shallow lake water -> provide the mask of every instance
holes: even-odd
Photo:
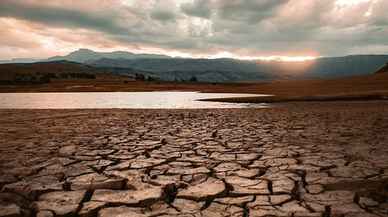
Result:
[[[136,109],[189,109],[212,108],[266,108],[267,104],[235,103],[210,102],[198,101],[200,99],[218,98],[239,97],[266,96],[268,95],[246,94],[212,93],[186,92],[176,91],[156,91],[152,92],[95,92],[49,93],[0,93],[0,108],[7,109],[84,109],[88,108],[93,109],[125,108]]]

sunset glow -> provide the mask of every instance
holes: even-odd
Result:
[[[268,56],[266,57],[259,57],[255,58],[255,59],[267,61],[278,61],[295,62],[300,62],[304,61],[313,60],[317,58],[318,57],[312,56]]]
[[[235,55],[231,53],[227,52],[221,52],[214,55],[208,56],[205,58],[231,58],[243,60],[253,60],[272,61],[277,61],[296,62],[305,61],[309,60],[313,60],[317,58],[316,56],[283,56],[279,55],[271,56],[273,55],[267,56],[241,56]]]
[[[189,217],[263,216],[282,217],[388,217],[388,0],[0,0],[0,217],[56,217],[60,216],[89,217]]]
[[[373,1],[374,0],[337,0],[336,3],[336,5],[345,6],[349,6],[356,5],[361,3],[365,3]]]
[[[164,1],[150,0],[98,0],[74,1],[2,0],[0,4],[0,59],[23,58],[46,58],[57,55],[65,55],[77,49],[84,48],[100,51],[115,51],[119,50],[137,53],[151,53],[188,58],[232,58],[250,60],[304,61],[314,59],[319,56],[340,56],[354,54],[382,54],[388,52],[385,40],[388,36],[387,16],[388,0],[329,0],[325,1],[287,0],[274,1],[270,0],[239,0],[233,1],[211,0],[168,0]]]

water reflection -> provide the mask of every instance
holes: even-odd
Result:
[[[93,108],[125,108],[148,109],[162,109],[207,108],[250,108],[248,107],[258,108],[267,107],[263,104],[235,103],[205,102],[201,101],[197,101],[198,99],[213,98],[241,97],[260,96],[267,96],[265,95],[241,94],[215,93],[181,92],[175,91],[176,92],[156,91],[154,92],[96,92],[64,93],[0,93],[0,108],[19,109],[70,109]]]

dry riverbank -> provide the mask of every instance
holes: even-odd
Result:
[[[0,188],[0,216],[16,214],[47,216],[105,216],[191,216],[323,216],[368,217],[387,216],[388,199],[388,151],[386,147],[388,140],[388,102],[360,102],[290,103],[266,109],[154,110],[0,110]]]
[[[379,74],[327,80],[293,80],[252,83],[231,83],[227,84],[221,83],[184,83],[162,82],[147,82],[110,80],[84,80],[54,81],[48,84],[32,85],[0,85],[0,93],[3,92],[118,92],[159,91],[195,91],[215,93],[241,93],[262,94],[275,95],[270,97],[235,98],[233,99],[212,99],[216,101],[233,102],[243,102],[260,103],[264,102],[271,103],[297,101],[333,101],[346,100],[344,101],[384,100],[388,98],[388,73],[381,73]]]

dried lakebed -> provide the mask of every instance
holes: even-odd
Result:
[[[388,116],[388,104],[383,102],[336,103],[300,103],[265,109],[158,110],[0,110],[0,216],[122,216],[270,216],[291,216],[298,217],[324,216],[369,217],[388,216]]]

